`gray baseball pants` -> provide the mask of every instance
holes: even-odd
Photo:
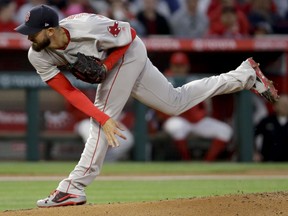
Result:
[[[246,89],[250,89],[254,84],[256,77],[255,72],[246,60],[235,70],[215,76],[189,82],[181,87],[175,88],[168,82],[166,78],[148,59],[146,49],[142,41],[137,37],[133,42],[123,58],[118,63],[109,73],[105,81],[98,86],[94,105],[114,119],[117,119],[125,105],[130,95],[144,104],[150,107],[171,115],[177,115],[187,110],[208,98],[218,95],[231,93]],[[105,136],[99,124],[95,121],[91,119],[90,135],[87,141],[79,162],[67,178],[61,181],[57,189],[61,191],[79,195],[85,195],[85,187],[92,183],[93,181],[100,172],[108,146]]]

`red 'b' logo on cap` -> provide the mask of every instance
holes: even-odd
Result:
[[[25,17],[25,22],[28,22],[30,17],[30,12],[27,12],[26,16]]]

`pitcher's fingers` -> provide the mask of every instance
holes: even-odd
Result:
[[[116,140],[112,140],[111,138],[110,143],[108,140],[108,145],[114,148],[114,147],[118,147],[119,145],[119,143],[117,139]]]
[[[119,131],[116,131],[115,134],[118,134],[116,135],[125,140],[128,138],[126,136]]]
[[[111,137],[112,136],[107,135],[106,134],[106,138],[109,146],[113,146],[113,141]]]
[[[121,124],[117,122],[116,125],[116,127],[122,131],[126,130],[125,129]]]
[[[112,141],[112,145],[110,146],[114,147],[118,147],[120,145],[116,137],[117,136],[113,136]]]
[[[107,131],[106,136],[106,138],[109,146],[115,147],[113,146],[117,145],[115,143],[115,137],[114,133],[108,133]]]

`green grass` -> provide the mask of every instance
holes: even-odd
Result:
[[[228,194],[281,191],[288,191],[288,186],[287,179],[263,179],[260,178],[251,180],[247,179],[219,180],[176,180],[154,181],[95,181],[88,187],[86,191],[89,203],[100,203],[144,201],[180,198],[220,195]],[[265,164],[247,163],[202,163],[198,162],[186,163],[181,162],[173,163],[138,163],[108,163],[104,164],[102,175],[142,175],[165,174],[169,175],[204,174],[243,174],[255,171],[265,172],[276,171],[280,174],[287,174],[288,168],[288,163],[269,163]],[[49,192],[56,188],[59,182],[55,181],[0,181],[0,211],[10,209],[23,209],[36,207],[35,203],[39,198],[43,198],[47,196]],[[46,162],[30,163],[24,162],[0,162],[0,176],[11,175],[26,175],[37,176],[41,175],[48,176],[62,175],[66,176],[75,166],[76,162]]]
[[[150,163],[128,162],[122,162],[120,163],[104,163],[102,175],[124,175],[147,174],[208,174],[216,174],[225,173],[229,174],[238,173],[247,173],[255,170],[260,171],[274,171],[272,170],[288,171],[288,163],[267,163],[263,164],[255,163],[210,163],[192,162],[188,163],[180,162],[168,162]],[[67,175],[73,169],[77,162],[0,162],[0,175],[63,175]]]

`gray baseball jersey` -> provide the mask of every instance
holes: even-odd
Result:
[[[106,57],[106,50],[112,48],[126,45],[131,42],[132,38],[131,39],[130,25],[126,22],[120,22],[112,20],[100,15],[84,13],[73,15],[61,20],[60,26],[68,30],[70,39],[68,46],[63,50],[60,49],[54,50],[48,48],[41,51],[42,52],[37,52],[30,48],[28,53],[28,57],[31,63],[37,71],[37,72],[41,77],[43,81],[49,80],[59,72],[57,66],[61,66],[70,63],[75,63],[77,51],[86,54],[84,55],[93,56],[102,59]]]
[[[237,69],[220,75],[190,82],[178,88],[174,88],[167,80],[164,76],[151,62],[147,56],[146,48],[140,38],[136,37],[131,44],[125,54],[108,73],[106,79],[97,88],[96,96],[94,104],[102,111],[114,119],[118,118],[130,95],[147,105],[170,115],[177,115],[187,110],[208,98],[216,95],[229,93],[251,88],[255,82],[255,73],[253,69],[247,61],[243,62]],[[77,52],[82,52],[87,55],[92,55],[102,59],[106,57],[106,49],[122,46],[131,42],[131,38],[130,27],[128,23],[112,20],[102,16],[87,14],[78,14],[60,21],[60,25],[66,29],[70,36],[70,41],[67,47],[63,50],[58,50],[46,49],[38,53],[30,49],[29,54],[29,59],[43,80],[47,81],[60,72],[56,67],[69,62],[71,63],[75,61],[75,56]],[[73,194],[85,196],[85,187],[91,183],[100,172],[108,146],[105,135],[100,126],[95,120],[91,119],[91,123],[90,134],[80,160],[74,170],[70,173],[69,177],[60,182],[57,190]]]

